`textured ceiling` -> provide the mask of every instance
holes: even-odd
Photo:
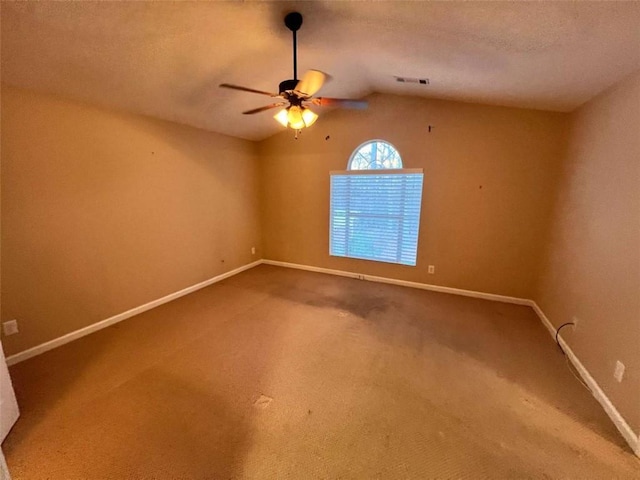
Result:
[[[279,82],[292,77],[291,33],[283,24],[284,13],[298,9],[305,17],[299,35],[299,74],[311,68],[329,72],[333,78],[320,92],[321,96],[361,97],[376,91],[568,112],[640,67],[640,2],[351,2],[323,1],[313,2],[2,2],[1,74],[3,83],[169,120],[248,139],[262,139],[282,129],[267,113],[244,117],[240,111],[271,103],[268,97],[217,88],[221,82],[233,83],[275,92]],[[395,83],[394,75],[430,78],[429,86]]]

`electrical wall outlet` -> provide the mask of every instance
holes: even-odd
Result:
[[[433,265],[429,265],[428,268],[428,274],[434,274],[435,272],[435,266]]]
[[[251,254],[254,255],[255,255],[256,251],[255,247],[251,247]]]
[[[17,320],[13,319],[15,320],[10,320],[3,323],[3,331],[6,336],[15,334],[19,333],[18,324],[17,325]]]
[[[573,321],[572,329],[574,332],[577,328],[579,323],[579,318],[574,316],[573,318],[572,316],[572,323]]]
[[[616,364],[614,372],[614,378],[619,382],[621,382],[623,378],[625,370],[625,368],[624,364],[619,361],[616,361]]]

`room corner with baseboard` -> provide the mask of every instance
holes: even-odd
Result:
[[[576,368],[590,385],[593,392],[638,455],[640,449],[638,439],[640,432],[640,380],[633,375],[615,380],[615,367],[618,362],[624,364],[630,373],[640,369],[639,343],[640,339],[640,300],[636,294],[640,277],[640,250],[633,245],[640,245],[640,231],[637,220],[640,209],[640,175],[637,162],[640,146],[636,133],[640,109],[640,73],[636,72],[582,106],[571,114],[571,128],[555,206],[549,228],[548,239],[541,262],[542,267],[534,298],[539,309],[556,329],[565,322],[576,327],[562,331],[561,341],[565,343],[568,355],[575,358]]]

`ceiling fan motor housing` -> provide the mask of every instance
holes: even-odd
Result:
[[[299,81],[294,79],[288,79],[290,80],[285,80],[280,83],[279,86],[279,93],[282,94],[287,91],[291,91],[295,89]]]

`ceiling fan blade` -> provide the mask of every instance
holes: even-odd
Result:
[[[254,89],[246,87],[224,83],[219,85],[219,87],[226,88],[243,91],[253,93],[265,95],[272,97],[277,97],[280,95],[264,91]]]
[[[354,109],[364,109],[368,108],[368,102],[363,100],[344,99],[332,98],[326,98],[321,97],[308,100],[315,105],[332,107],[336,107]]]
[[[250,110],[242,112],[243,114],[248,115],[259,113],[273,108],[280,107],[286,105],[286,102],[281,102],[277,103],[265,106]]]
[[[303,97],[308,98],[312,96],[317,92],[318,92],[325,82],[331,78],[328,75],[318,70],[310,70],[305,73],[303,77],[296,86],[295,91],[297,93]]]

